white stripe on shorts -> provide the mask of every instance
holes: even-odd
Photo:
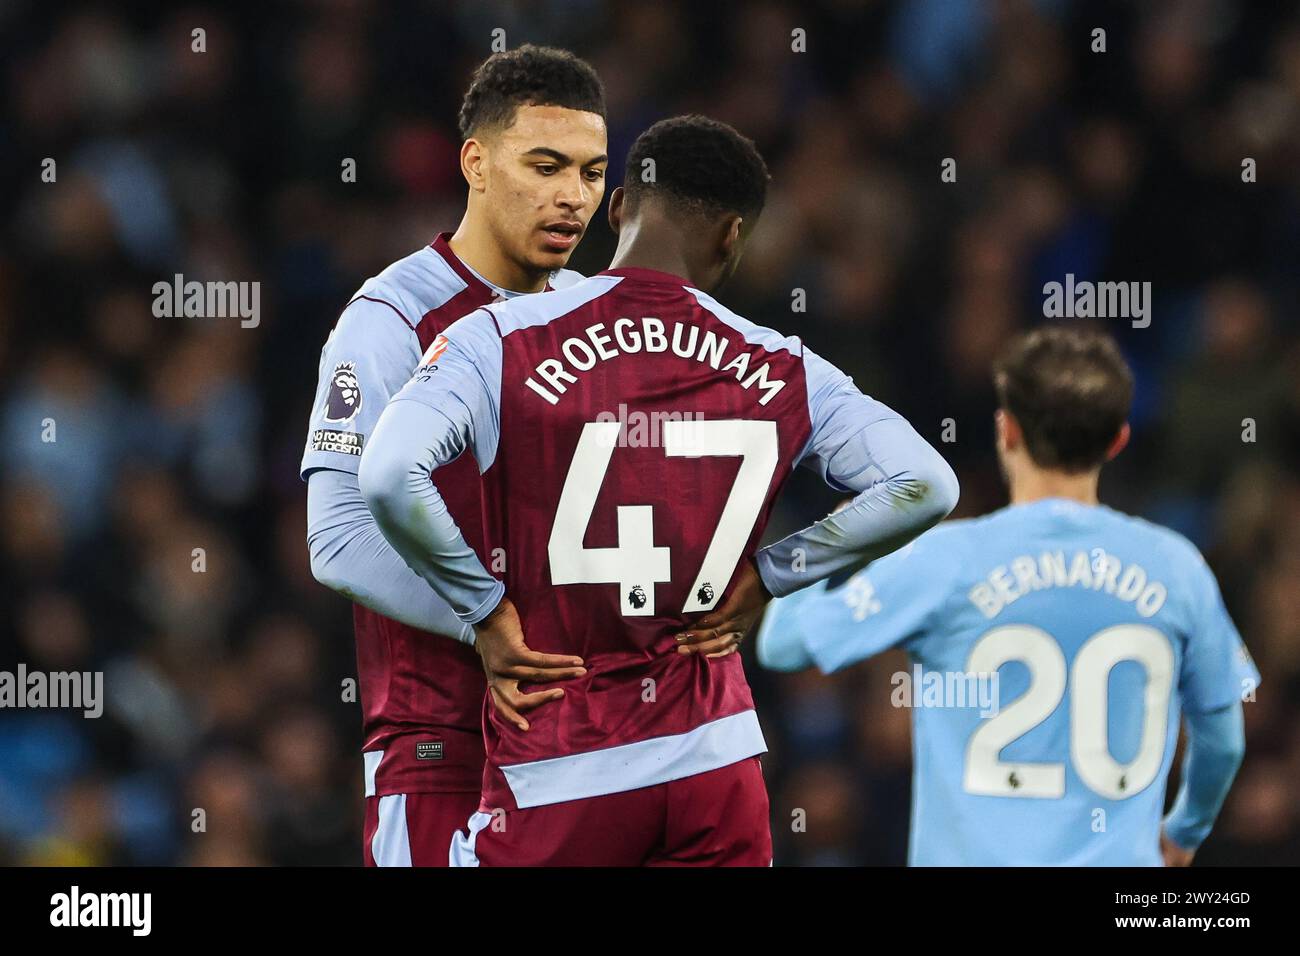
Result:
[[[755,711],[751,709],[711,721],[682,734],[657,737],[603,749],[500,767],[520,809],[583,799],[652,786],[715,770],[765,752],[766,746]]]
[[[477,834],[488,826],[492,819],[492,815],[477,810],[468,820],[469,837],[459,830],[454,833],[449,852],[449,866],[454,867],[475,867],[480,866],[476,851]]]

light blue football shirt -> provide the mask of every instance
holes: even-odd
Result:
[[[947,522],[832,589],[823,583],[772,603],[759,634],[759,661],[781,671],[815,665],[829,674],[894,646],[908,651],[911,668],[893,676],[893,701],[913,707],[913,802],[910,865],[1161,865],[1157,836],[1182,712],[1215,712],[1251,695],[1260,678],[1222,602],[1217,582],[1197,549],[1183,536],[1106,507],[1049,499],[1007,507],[982,518]]]

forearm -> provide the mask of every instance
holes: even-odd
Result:
[[[1189,850],[1197,848],[1208,835],[1228,793],[1244,755],[1244,723],[1242,705],[1238,702],[1224,709],[1204,714],[1186,714],[1188,738],[1180,786],[1173,806],[1164,823],[1166,833],[1175,844]]]
[[[473,628],[459,619],[448,604],[414,573],[386,540],[364,502],[356,475],[345,471],[321,469],[311,473],[308,484],[308,544],[313,575],[320,583],[373,611],[417,629],[471,643],[475,640]]]
[[[835,480],[859,493],[846,508],[766,548],[757,555],[758,568],[764,584],[775,597],[789,594],[838,572],[851,571],[897,549],[944,518],[957,503],[957,480],[947,462],[902,419],[887,419],[872,424],[844,453],[848,467]]]
[[[359,478],[362,495],[381,532],[407,565],[449,604],[461,622],[476,624],[495,608],[504,593],[504,586],[489,574],[462,535],[431,478],[431,471],[455,458],[465,445],[455,423],[444,413],[420,402],[399,400],[388,404],[362,456]]]

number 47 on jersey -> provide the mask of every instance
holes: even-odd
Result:
[[[671,581],[671,547],[654,544],[653,505],[619,505],[617,509],[618,544],[614,547],[585,548],[583,541],[622,426],[618,421],[586,422],[565,480],[547,547],[553,585],[608,583],[619,586],[621,611],[626,617],[655,615],[655,584]],[[664,421],[661,431],[664,455],[671,457],[739,456],[742,460],[682,613],[711,610],[720,598],[725,583],[729,581],[761,510],[778,461],[777,425],[771,420]]]

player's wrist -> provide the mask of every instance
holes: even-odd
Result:
[[[774,596],[767,584],[763,579],[761,566],[759,562],[757,554],[750,554],[747,559],[752,570],[753,569],[756,586],[761,595],[764,602],[770,602]]]
[[[473,643],[477,643],[477,636],[494,628],[509,605],[507,598],[503,592],[497,602],[490,611],[476,622],[472,623],[471,627],[475,635],[475,639]]]

